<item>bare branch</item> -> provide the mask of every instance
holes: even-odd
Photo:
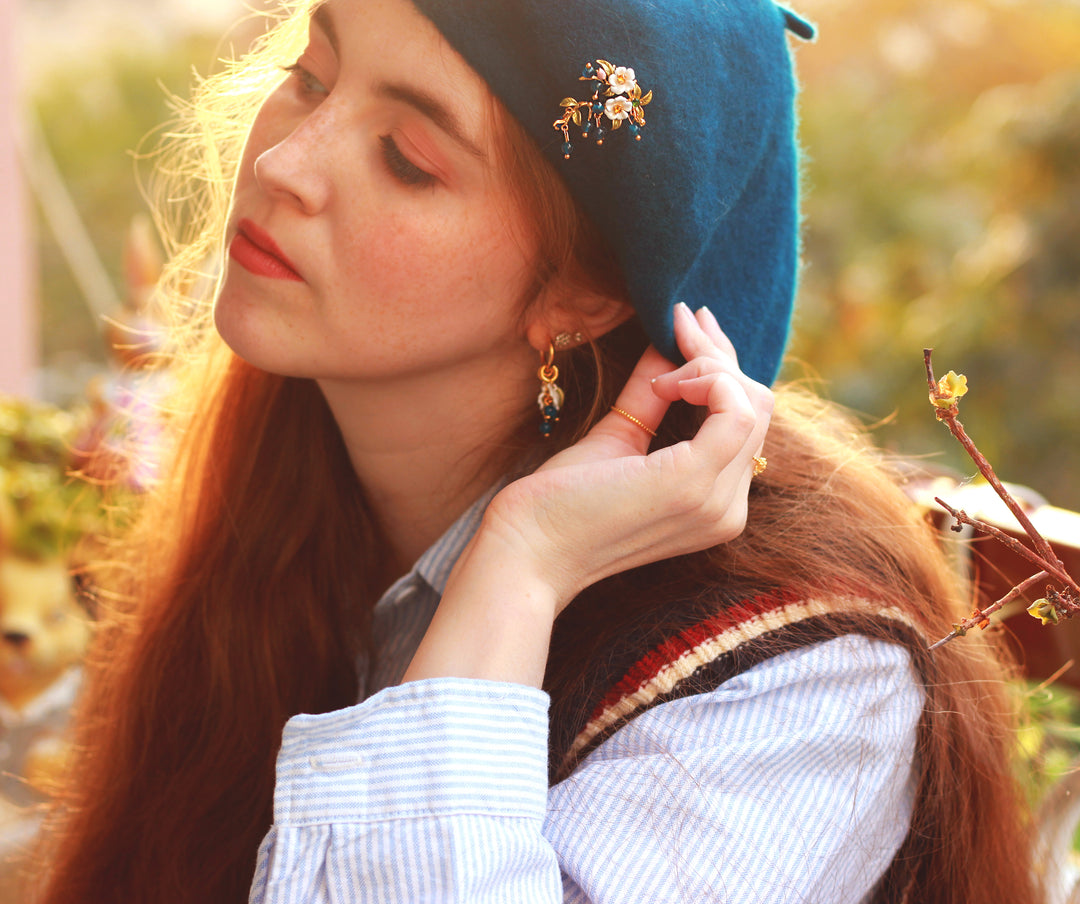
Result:
[[[989,462],[979,451],[967,434],[958,417],[958,406],[954,403],[947,407],[941,407],[940,402],[948,399],[940,390],[939,384],[935,379],[931,361],[932,349],[924,349],[924,360],[931,397],[935,402],[937,416],[962,445],[972,459],[979,471],[1010,510],[1041,555],[1058,570],[1063,569],[1063,564],[1057,557],[1050,545],[1035,528],[1020,505],[1001,483]],[[1071,579],[1067,582],[1075,589],[1076,585]]]
[[[1002,598],[954,626],[953,632],[938,640],[928,648],[932,651],[943,646],[957,637],[963,636],[974,627],[985,627],[990,616],[1014,600],[1022,596],[1029,590],[1040,582],[1047,580],[1051,576],[1045,571],[1041,571],[1014,587]]]
[[[945,509],[959,523],[967,524],[978,532],[992,537],[1017,554],[1028,560],[1036,567],[1047,572],[1056,579],[1067,585],[1080,595],[1080,590],[1066,570],[1061,565],[1060,561],[1055,557],[1053,562],[1049,562],[1017,540],[994,526],[970,516],[963,510],[957,510],[939,497],[935,497],[935,501]]]

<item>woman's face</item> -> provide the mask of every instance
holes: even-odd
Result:
[[[530,250],[497,163],[488,88],[408,0],[331,0],[315,12],[306,51],[256,116],[238,175],[226,239],[230,252],[214,315],[220,334],[241,357],[270,372],[321,379],[380,380],[423,374],[469,380],[485,374],[520,375],[535,368],[535,353],[527,342],[521,301],[531,275]]]

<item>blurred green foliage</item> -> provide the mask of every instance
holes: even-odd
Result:
[[[930,460],[973,475],[975,469],[933,415],[927,402],[921,349],[934,346],[937,374],[954,368],[971,379],[961,414],[969,432],[1003,478],[1034,487],[1060,506],[1080,508],[1077,443],[1080,438],[1080,91],[1080,4],[1061,0],[959,2],[955,0],[875,0],[874,5],[807,0],[796,5],[818,20],[821,38],[797,51],[804,89],[802,142],[807,149],[805,262],[793,353],[826,381],[825,394],[885,423],[876,431],[879,441],[905,454],[932,456]]]
[[[79,539],[97,531],[102,524],[101,497],[95,485],[71,477],[69,472],[76,464],[79,455],[75,452],[81,434],[86,428],[87,417],[50,406],[0,395],[0,552],[10,551],[34,561],[69,554]]]
[[[1080,754],[1080,693],[1059,683],[1044,687],[1018,681],[1011,685],[1025,717],[1017,738],[1017,765],[1018,776],[1030,803],[1035,805],[1042,800],[1053,784],[1075,768],[1075,764]]]
[[[1030,485],[1060,505],[1080,509],[1080,483],[1074,446],[1080,437],[1080,75],[1080,5],[1075,0],[791,0],[820,26],[820,38],[796,50],[803,83],[806,209],[806,262],[792,354],[825,380],[824,393],[877,420],[889,419],[876,434],[885,445],[972,473],[973,469],[929,408],[922,368],[922,347],[935,346],[938,373],[955,368],[972,381],[962,414],[968,430],[1005,479]],[[36,85],[33,100],[54,153],[118,287],[123,231],[142,205],[126,156],[167,115],[161,84],[182,96],[188,89],[192,60],[204,72],[213,66],[215,39],[188,35],[168,54],[110,50]],[[101,342],[47,230],[40,230],[46,364],[73,355],[102,358]],[[797,378],[804,370],[794,363],[785,374]]]

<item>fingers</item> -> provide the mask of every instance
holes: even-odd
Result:
[[[757,421],[762,421],[766,427],[772,411],[772,394],[768,388],[754,381],[740,371],[734,347],[710,311],[703,307],[695,314],[683,303],[676,305],[673,314],[676,340],[688,363],[676,369],[651,348],[638,364],[611,412],[593,428],[598,435],[616,438],[637,451],[645,453],[671,401],[683,400],[691,404],[708,407],[712,414],[721,413],[716,407],[734,391],[727,383],[718,383],[718,378],[724,376],[742,390],[736,394],[735,410],[743,410],[745,401]],[[760,441],[753,451],[759,451]]]
[[[634,450],[645,453],[669,405],[669,401],[662,398],[653,391],[652,385],[655,378],[672,369],[672,364],[650,346],[639,361],[613,406],[623,413],[613,410],[596,425],[594,432],[605,433],[624,442]]]
[[[738,495],[744,493],[753,472],[755,455],[760,454],[773,410],[773,395],[769,388],[751,379],[739,369],[733,346],[709,311],[703,307],[693,316],[685,306],[680,306],[675,312],[676,335],[689,363],[657,378],[653,384],[654,392],[666,401],[681,399],[691,404],[707,408],[709,413],[698,433],[687,445],[695,459],[717,469],[713,492],[724,498],[734,492]]]
[[[656,379],[654,388],[663,398],[672,401],[680,397],[677,385],[680,380],[701,376],[706,373],[725,372],[742,378],[734,347],[720,328],[714,316],[704,306],[694,315],[684,303],[675,306],[673,317],[676,339],[681,350],[689,363]]]
[[[737,366],[737,355],[734,345],[722,330],[716,318],[708,308],[703,306],[693,314],[685,303],[676,304],[673,314],[676,340],[687,361],[699,354],[707,354],[708,350],[700,347],[699,333],[703,334],[711,345],[724,356],[730,357]]]
[[[730,358],[714,355],[696,357],[682,367],[659,376],[653,382],[653,391],[662,398],[668,401],[684,398],[684,384],[692,384],[697,380],[721,373],[725,373],[742,383],[744,376]],[[692,404],[705,404],[696,401]]]
[[[698,549],[731,541],[745,529],[748,507],[748,494],[753,472],[753,456],[763,440],[769,424],[769,414],[756,409],[741,382],[728,373],[717,373],[700,381],[696,388],[705,394],[700,399],[710,411],[694,438],[653,454],[672,453],[672,473],[679,475],[677,483],[667,485],[685,520],[684,533]]]
[[[706,405],[710,413],[691,443],[701,449],[711,449],[721,462],[729,457],[738,470],[752,470],[754,456],[760,452],[771,419],[772,409],[772,394],[766,390],[766,395],[752,396],[741,382],[725,372],[694,381],[691,394],[697,397],[704,396],[699,404]]]
[[[722,374],[734,379],[743,389],[752,409],[767,422],[772,413],[773,399],[769,388],[751,379],[739,369],[734,347],[721,330],[714,316],[704,307],[694,315],[684,304],[676,305],[674,316],[677,339],[689,362],[681,367],[660,375],[653,382],[654,393],[669,402],[681,399],[695,405],[709,405],[709,393],[717,377]]]

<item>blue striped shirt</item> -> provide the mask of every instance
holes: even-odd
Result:
[[[477,528],[494,490],[474,505],[380,600],[375,613],[376,662],[360,662],[366,700],[343,711],[290,718],[278,757],[273,826],[260,847],[250,900],[259,904],[417,904],[421,902],[491,904],[692,902],[854,904],[869,895],[906,835],[914,794],[915,729],[924,702],[904,649],[879,641],[851,635],[777,656],[728,681],[712,693],[668,702],[642,714],[590,754],[568,780],[547,788],[548,697],[535,688],[468,679],[433,679],[398,685],[437,605],[453,563]]]

